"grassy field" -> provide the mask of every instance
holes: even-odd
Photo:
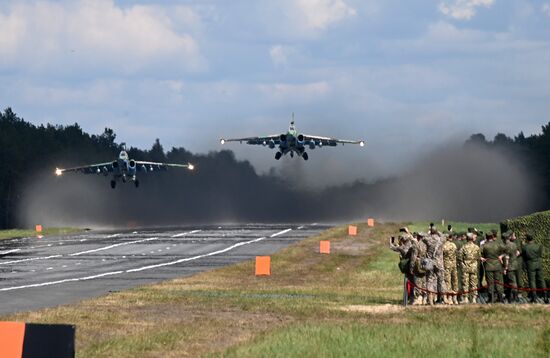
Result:
[[[397,255],[387,248],[387,237],[396,233],[400,224],[384,224],[372,229],[360,224],[358,237],[347,237],[345,228],[336,228],[287,248],[272,257],[272,277],[254,277],[254,262],[247,262],[181,279],[173,280],[83,301],[78,304],[2,317],[2,320],[77,323],[77,356],[82,357],[176,357],[205,355],[213,357],[302,356],[306,357],[419,355],[488,356],[547,356],[550,352],[550,307],[546,305],[499,305],[447,307],[400,307],[403,279],[397,267]],[[331,239],[332,255],[320,255],[318,251],[320,239]]]
[[[13,229],[9,230],[0,230],[0,240],[4,239],[17,238],[36,236],[38,233],[33,229]],[[60,235],[69,234],[77,232],[82,231],[82,229],[74,228],[44,228],[40,234],[45,236],[48,235]]]

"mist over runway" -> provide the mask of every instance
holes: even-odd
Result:
[[[269,255],[288,245],[314,235],[330,227],[325,225],[271,225],[249,224],[228,226],[192,226],[168,229],[144,229],[133,231],[90,232],[72,235],[4,240],[0,242],[0,314],[51,307],[159,281],[186,276],[253,258],[257,255]]]

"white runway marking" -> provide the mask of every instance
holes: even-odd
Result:
[[[112,272],[79,278],[74,278],[56,281],[53,281],[28,285],[13,287],[4,288],[0,289],[0,291],[10,291],[25,288],[27,288],[49,286],[63,283],[72,282],[84,281],[107,276],[117,275],[125,271],[116,271]]]
[[[71,254],[68,256],[77,256],[90,253],[101,251],[108,250],[112,248],[128,245],[133,244],[150,241],[158,240],[160,238],[156,237],[155,238],[151,238],[133,241],[128,242],[124,242],[107,246],[95,249],[88,250]]]
[[[62,257],[67,256],[79,256],[85,254],[90,253],[107,250],[117,247],[127,245],[149,241],[158,240],[162,238],[154,237],[156,238],[150,238],[128,242],[124,242],[103,247],[70,254],[66,255],[54,255],[42,257],[38,257],[15,260],[4,262],[0,262],[0,265],[4,265],[16,263],[23,262],[38,260],[45,260],[49,259]],[[194,231],[179,234],[183,236],[194,233],[200,232],[202,230],[196,230]],[[52,246],[51,244],[46,246]],[[150,252],[154,254],[154,251]]]
[[[212,252],[178,260],[159,264],[146,266],[133,269],[129,269],[124,271],[120,271],[108,272],[106,273],[78,278],[73,278],[55,281],[46,282],[34,284],[10,287],[0,288],[0,292],[6,291],[10,291],[27,288],[48,286],[65,283],[82,281],[109,276],[117,275],[125,273],[130,273],[143,271],[163,267],[170,266],[203,258],[216,255],[230,251],[236,248],[265,240],[268,237],[259,238],[247,241],[239,242],[226,248]],[[286,229],[269,236],[272,238],[282,235],[292,230],[293,229]]]
[[[22,249],[12,249],[10,250],[0,251],[0,255],[5,255],[16,252],[20,251]]]
[[[285,230],[284,230],[274,234],[270,236],[271,238],[282,235],[291,231],[293,230],[290,228]]]
[[[0,265],[4,265],[9,264],[23,262],[39,260],[44,260],[54,258],[62,257],[64,255],[51,255],[53,256],[39,257],[29,258],[25,259],[15,260],[4,262],[0,262]]]
[[[183,233],[177,234],[170,237],[175,238],[176,238],[185,236],[190,234],[194,234],[203,231],[201,230],[194,230],[194,231]]]

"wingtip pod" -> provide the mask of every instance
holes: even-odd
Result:
[[[360,141],[359,143],[360,147],[364,147],[365,146],[365,142],[364,141]]]
[[[56,168],[55,171],[55,175],[57,176],[61,176],[63,172],[63,170],[59,168]]]
[[[189,163],[188,164],[188,169],[192,171],[196,168],[195,167],[193,164]]]
[[[226,140],[222,138],[221,140],[220,138],[220,144],[223,145],[225,144]]]

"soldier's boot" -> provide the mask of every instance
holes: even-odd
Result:
[[[502,293],[498,293],[497,296],[498,302],[500,303],[504,303],[504,301]]]
[[[423,304],[422,300],[423,302],[423,296],[417,296],[413,301],[412,305],[421,305]]]
[[[458,305],[459,303],[458,304],[458,299],[456,295],[454,296],[453,296],[452,300],[454,305]]]
[[[449,304],[447,295],[444,295],[443,298],[443,302],[446,306],[447,305]]]
[[[427,303],[427,299],[426,295],[423,295],[422,298],[421,304],[424,305],[428,304]]]
[[[471,303],[475,304],[475,302],[476,304],[478,300],[478,296],[476,295],[474,295],[471,300]]]
[[[471,303],[469,301],[469,297],[467,296],[463,296],[462,304],[467,304]]]
[[[428,305],[433,306],[434,304],[435,298],[433,294],[429,293],[428,294],[427,298],[428,304]]]

